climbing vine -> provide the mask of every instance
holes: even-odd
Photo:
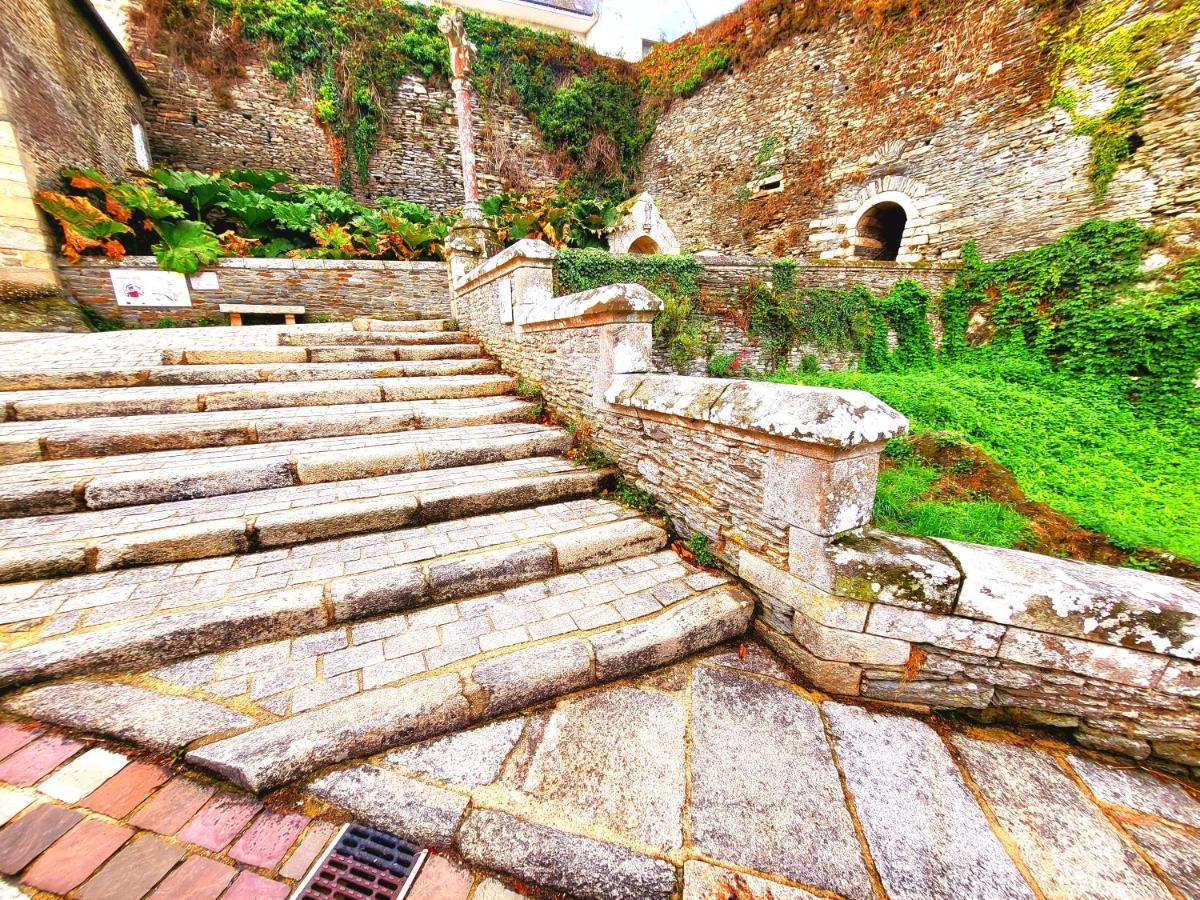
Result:
[[[1130,0],[1114,0],[1110,3],[1086,6],[1071,23],[1051,33],[1046,42],[1055,60],[1053,103],[1071,114],[1076,133],[1092,137],[1090,175],[1097,200],[1103,199],[1119,166],[1133,154],[1140,142],[1136,131],[1142,123],[1150,97],[1144,81],[1160,61],[1162,49],[1194,34],[1200,26],[1200,0],[1182,0],[1171,7],[1142,13],[1127,20],[1131,7]],[[1095,113],[1086,112],[1091,100],[1085,86],[1101,78],[1118,93],[1106,111]],[[1069,80],[1081,86],[1063,84]]]
[[[1016,348],[1070,372],[1125,382],[1128,397],[1158,414],[1171,415],[1195,406],[1196,394],[1193,382],[1200,367],[1200,258],[1193,257],[1162,268],[1148,282],[1141,269],[1144,256],[1163,236],[1130,220],[1113,221],[1093,220],[1080,226],[1048,245],[984,263],[971,246],[964,254],[964,267],[942,299],[943,356],[961,356],[967,346],[966,324],[972,312],[983,317],[995,334],[994,341]]]
[[[314,88],[313,114],[330,135],[335,165],[344,184],[367,178],[369,165],[385,126],[386,107],[399,80],[408,73],[435,80],[449,79],[447,45],[436,24],[444,8],[402,0],[325,0],[319,3],[299,3],[294,0],[149,0],[146,18],[188,63],[211,77],[217,90],[242,76],[244,61],[261,51],[273,76],[294,83],[305,78]],[[513,100],[536,125],[548,147],[559,151],[590,180],[603,185],[633,171],[651,129],[639,112],[638,83],[629,64],[599,56],[565,36],[524,28],[467,11],[466,29],[478,48],[473,75],[480,95]]]

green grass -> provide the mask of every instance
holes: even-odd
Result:
[[[867,390],[908,416],[914,431],[952,431],[981,446],[993,458],[1012,471],[1027,496],[1071,516],[1083,526],[1105,533],[1122,548],[1152,547],[1197,561],[1200,557],[1200,413],[1194,410],[1174,420],[1158,420],[1140,415],[1121,397],[1112,382],[1056,373],[1026,358],[1008,357],[998,351],[972,351],[959,363],[926,371],[887,373],[777,373],[772,380]],[[924,477],[907,466],[881,480],[879,516],[908,531],[952,537],[969,532],[989,537],[965,538],[984,543],[1012,543],[1016,522],[988,504],[923,502],[912,491]],[[896,499],[908,495],[907,504]]]
[[[910,461],[897,468],[884,469],[880,475],[874,512],[876,526],[890,531],[950,539],[1001,547],[1014,547],[1027,537],[1030,529],[1024,517],[1010,507],[991,501],[964,501],[944,502],[919,499],[927,492],[939,475],[936,470]]]

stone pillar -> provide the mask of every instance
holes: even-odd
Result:
[[[59,286],[54,264],[53,243],[43,230],[43,220],[33,201],[32,179],[27,174],[14,125],[9,114],[8,102],[0,86],[0,299],[46,294],[58,290]]]
[[[456,286],[469,273],[487,259],[496,242],[495,231],[489,227],[483,218],[480,216],[472,220],[465,217],[457,222],[452,228],[450,236],[445,245],[445,254],[449,270],[450,298],[451,317],[458,320],[458,290]]]

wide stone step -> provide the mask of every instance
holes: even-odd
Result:
[[[0,685],[6,686],[65,676],[138,670],[200,653],[209,653],[312,632],[329,626],[506,589],[657,550],[667,542],[666,532],[658,525],[610,509],[593,525],[584,516],[570,520],[571,504],[552,505],[267,552],[131,570],[106,579],[107,573],[33,584],[43,588],[5,608],[20,620],[15,629],[0,636]],[[447,533],[445,526],[477,537],[444,540],[442,553],[430,539]],[[104,579],[110,589],[86,590]],[[527,539],[511,528],[526,524]],[[363,548],[378,548],[377,555],[363,556]]]
[[[52,419],[0,423],[0,464],[5,464],[165,450],[266,443],[324,437],[396,432],[419,428],[440,428],[529,421],[534,405],[517,397],[496,397],[260,409],[165,415],[94,417],[83,421]]]
[[[150,415],[307,406],[324,406],[420,400],[453,399],[498,396],[512,391],[516,380],[506,375],[463,375],[422,378],[408,377],[244,384],[217,384],[186,386],[61,390],[37,390],[14,392],[0,397],[7,421],[20,421],[140,415]]]
[[[561,429],[531,424],[501,424],[284,442],[26,463],[0,467],[0,516],[20,517],[112,508],[242,493],[301,484],[315,484],[561,453],[570,447],[571,437]]]
[[[192,349],[181,351],[163,351],[163,365],[219,365],[291,363],[321,363],[423,361],[453,359],[474,359],[482,356],[482,348],[476,343],[445,343],[447,344],[363,346],[313,345],[308,346],[214,349]]]
[[[226,733],[242,726],[216,714],[220,709],[255,719],[251,728],[192,749],[187,759],[254,791],[268,790],[329,765],[459,729],[578,690],[656,668],[745,633],[753,607],[752,599],[721,576],[695,569],[668,551],[636,556],[501,593],[495,593],[190,659],[141,673],[137,687],[78,681],[38,688],[10,699],[4,706],[11,711],[76,728],[108,734],[161,749],[183,750],[172,717],[158,726],[147,710],[183,698],[206,705],[212,718]],[[137,694],[137,702],[97,702],[96,692]]]
[[[438,331],[418,332],[406,330],[385,332],[327,332],[315,333],[311,331],[283,332],[278,335],[278,345],[286,347],[338,346],[357,345],[408,345],[455,344],[470,341],[463,332]]]
[[[433,377],[487,374],[499,371],[496,361],[486,358],[460,358],[387,363],[344,361],[323,361],[304,363],[169,365],[147,368],[70,369],[31,371],[0,371],[0,391],[71,390],[186,385],[219,385],[354,380],[372,378]],[[9,404],[17,402],[10,396],[2,399]]]
[[[366,317],[357,317],[352,320],[352,328],[356,331],[418,332],[441,331],[445,330],[446,320],[385,320]]]
[[[538,457],[513,461],[323,484],[300,486],[160,504],[40,518],[0,520],[0,582],[54,578],[135,566],[208,558],[396,528],[572,499],[596,492],[612,471],[583,469],[555,457]]]

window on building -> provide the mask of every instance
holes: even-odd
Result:
[[[884,261],[893,261],[897,259],[907,220],[907,214],[899,204],[892,202],[881,202],[864,212],[858,222],[855,238],[854,257]]]

